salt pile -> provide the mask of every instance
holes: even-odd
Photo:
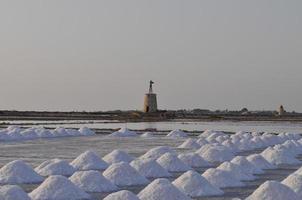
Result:
[[[108,180],[101,175],[98,171],[81,171],[73,174],[69,179],[70,181],[78,187],[86,192],[96,192],[100,193],[104,192],[104,193],[116,191],[118,190],[118,188]]]
[[[69,176],[73,174],[76,170],[66,161],[58,159],[54,159],[43,162],[42,164],[35,168],[35,171],[41,175],[43,176],[58,175]]]
[[[211,130],[206,130],[198,136],[198,137],[202,137],[205,138],[209,136],[213,133],[215,133],[215,131]]]
[[[29,196],[34,200],[83,200],[90,199],[90,195],[89,195],[82,190],[76,186],[64,176],[50,176],[37,188],[30,193]]]
[[[252,174],[263,174],[264,172],[264,171],[251,163],[245,158],[247,157],[241,156],[236,156],[235,158],[231,160],[231,163],[239,165],[239,166],[245,170],[245,172]]]
[[[255,180],[255,177],[251,174],[248,173],[244,171],[244,168],[243,168],[238,165],[234,164],[230,162],[224,162],[215,169],[217,169],[229,172],[230,173],[237,179],[242,181]]]
[[[134,157],[131,156],[125,152],[121,150],[115,150],[105,156],[104,158],[103,156],[103,160],[109,164],[111,164],[121,162],[125,162],[130,163],[133,159],[134,161]]]
[[[270,163],[266,160],[259,154],[254,154],[249,156],[248,155],[247,160],[255,166],[261,169],[274,169],[277,167],[275,166],[274,165]]]
[[[207,161],[210,162],[223,162],[231,159],[235,156],[231,150],[226,147],[222,146],[214,146],[209,148],[206,151],[200,155]]]
[[[121,129],[115,132],[114,132],[108,136],[117,137],[133,137],[137,136],[137,133],[129,130],[130,129],[125,128],[121,128]]]
[[[19,160],[17,160],[9,163],[4,166],[0,169],[0,184],[23,184],[36,183],[40,183],[45,179],[38,174],[28,165],[23,161]]]
[[[287,164],[297,164],[302,163],[298,160],[292,155],[284,150],[277,150],[271,147],[266,148],[261,154],[266,160],[272,164],[276,165]]]
[[[201,146],[205,145],[209,143],[206,139],[202,138],[200,138],[196,140],[196,143],[200,145]]]
[[[296,192],[300,199],[302,199],[302,175],[298,174],[293,174],[289,175],[286,179],[284,179],[281,183],[287,186],[293,190],[295,192]]]
[[[213,185],[219,188],[234,187],[240,187],[244,186],[244,184],[234,177],[232,173],[218,169],[217,169],[212,168],[207,170],[201,175],[205,178]]]
[[[37,133],[38,137],[43,138],[51,138],[55,136],[51,133],[52,132],[42,127],[39,127],[35,129],[36,133]]]
[[[23,137],[23,139],[30,139],[28,140],[38,138],[38,134],[36,132],[34,128],[28,128],[30,129],[26,129],[20,132],[20,133]]]
[[[65,128],[61,127],[58,127],[52,131],[53,135],[56,137],[65,137],[70,136],[68,132],[67,132]]]
[[[274,181],[268,181],[264,183],[255,190],[252,195],[251,195],[245,200],[287,200],[285,199],[292,200],[296,200],[300,199],[296,193],[288,187],[278,182]]]
[[[140,200],[136,195],[129,191],[124,190],[114,193],[111,194],[104,198],[103,200]]]
[[[183,138],[188,136],[187,133],[184,132],[178,129],[179,130],[174,130],[170,132],[167,136],[167,137],[178,138]]]
[[[184,143],[179,146],[178,147],[178,148],[191,149],[198,149],[202,146],[198,144],[195,139],[190,138],[188,139],[187,139]]]
[[[145,188],[138,194],[139,199],[142,200],[192,200],[188,196],[179,190],[172,184],[166,179],[156,179]]]
[[[151,132],[146,132],[142,134],[141,137],[146,138],[150,137],[154,137],[153,133]]]
[[[90,129],[87,127],[81,127],[79,130],[79,133],[80,131],[81,135],[88,136],[95,135],[95,132]]]
[[[6,133],[9,137],[9,140],[12,141],[17,141],[22,140],[24,139],[23,135],[20,134],[20,129],[18,128],[10,130]]]
[[[153,160],[142,159],[138,159],[131,162],[130,165],[135,169],[142,175],[145,177],[150,178],[156,178],[171,177],[171,174],[165,169],[161,166],[155,161]]]
[[[103,174],[103,176],[109,180],[114,184],[121,187],[130,186],[134,186],[145,185],[149,183],[149,181],[132,167],[127,163],[125,162],[119,162],[121,163],[117,163],[113,164],[106,169]]]
[[[191,169],[188,165],[181,161],[175,154],[167,153],[161,156],[161,157],[157,159],[157,162],[164,168],[170,172],[183,172],[187,171]]]
[[[191,197],[212,196],[214,196],[223,195],[223,191],[216,187],[212,185],[202,176],[196,172],[194,171],[188,171],[175,180],[173,183],[179,190]]]
[[[4,186],[0,186],[0,200],[2,200],[1,196],[2,198],[3,196],[3,200],[31,200],[29,196],[23,190],[23,189],[18,186],[12,185],[8,185]]]
[[[195,153],[184,153],[186,154],[182,154],[178,155],[178,158],[182,161],[189,166],[194,168],[207,167],[211,166],[211,164],[202,158],[202,157]]]
[[[150,150],[140,157],[140,159],[151,159],[155,160],[162,156],[163,154],[168,153],[176,154],[176,152],[170,147],[164,146],[160,146],[162,147],[156,147]]]
[[[108,166],[108,164],[99,157],[98,156],[95,152],[91,151],[87,151],[85,152],[77,157],[77,158],[70,163],[76,170],[84,170],[82,171],[89,170],[103,170],[107,168]]]

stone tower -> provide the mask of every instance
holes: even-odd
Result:
[[[149,86],[149,91],[146,95],[145,93],[144,102],[144,106],[143,111],[147,113],[152,112],[157,112],[158,108],[157,110],[157,96],[154,92],[153,94],[153,85],[154,83],[151,79]]]
[[[283,106],[284,105],[280,105],[278,112],[279,117],[280,116],[283,116],[285,113],[286,112]]]

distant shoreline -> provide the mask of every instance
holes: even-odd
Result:
[[[239,113],[238,114],[234,113],[230,114],[219,113],[201,114],[181,113],[178,111],[161,111],[157,113],[145,113],[138,111],[122,111],[100,112],[59,112],[25,111],[0,111],[0,121],[18,121],[22,120],[37,121],[62,121],[62,125],[64,120],[104,120],[104,124],[107,121],[111,123],[136,122],[150,122],[173,121],[185,122],[192,121],[200,122],[219,121],[231,121],[233,122],[250,121],[285,122],[302,122],[302,114],[290,114],[282,116],[278,116],[273,114],[247,114],[243,115]]]

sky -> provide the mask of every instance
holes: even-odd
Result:
[[[302,0],[296,0],[174,0],[25,0],[2,0],[0,6],[0,110],[25,110],[94,111],[142,109],[144,95],[148,90],[148,83],[151,79],[155,82],[154,89],[158,96],[159,109],[189,109],[198,108],[215,110],[220,109],[238,110],[245,107],[251,110],[275,110],[282,103],[287,111],[302,111]]]

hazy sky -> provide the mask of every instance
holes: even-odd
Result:
[[[0,109],[43,110],[102,110],[125,109],[142,109],[143,96],[147,89],[150,78],[155,81],[154,91],[158,93],[158,102],[161,109],[197,108],[220,109],[240,109],[244,107],[254,110],[275,109],[282,103],[289,110],[302,111],[302,0],[296,0],[162,0],[82,0],[2,0],[0,6]]]

